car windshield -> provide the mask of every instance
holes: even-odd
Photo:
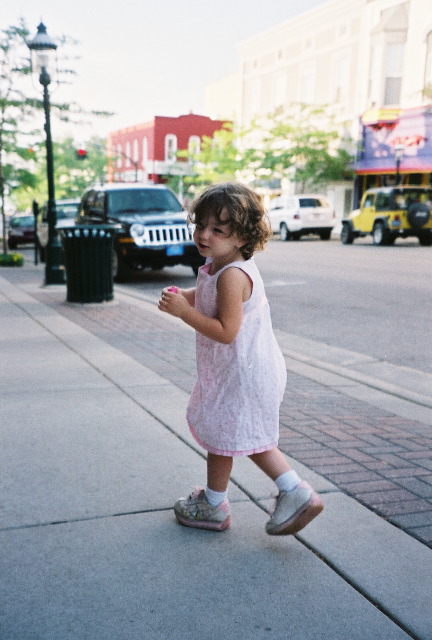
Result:
[[[132,214],[135,213],[139,214],[168,211],[175,212],[182,210],[182,206],[174,195],[169,190],[145,189],[140,189],[134,190],[133,189],[108,193],[108,211],[113,215],[124,213]]]
[[[301,198],[299,202],[301,208],[316,207],[318,207],[323,206],[321,202],[316,198]]]
[[[34,226],[34,216],[30,215],[29,216],[25,216],[14,218],[11,219],[10,224],[11,227],[25,227]]]
[[[57,219],[74,218],[76,217],[78,211],[79,203],[72,203],[68,204],[57,204],[56,209]]]
[[[394,197],[395,209],[404,209],[408,208],[411,204],[416,203],[424,203],[430,206],[432,202],[432,189],[396,189],[394,192]]]

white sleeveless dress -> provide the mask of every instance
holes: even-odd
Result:
[[[210,453],[229,456],[249,455],[269,450],[277,446],[279,435],[279,409],[286,383],[286,366],[273,332],[268,302],[265,293],[263,282],[253,258],[246,261],[233,262],[213,275],[209,275],[210,261],[200,268],[197,281],[195,307],[209,317],[217,317],[217,279],[226,268],[235,267],[241,269],[249,276],[253,287],[250,299],[243,304],[243,319],[239,333],[231,345],[223,344],[196,333],[196,346],[198,379],[191,396],[187,411],[187,418],[190,430],[199,444]]]

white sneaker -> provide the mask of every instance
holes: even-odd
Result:
[[[230,508],[228,500],[224,501],[216,507],[211,507],[208,501],[203,488],[197,487],[195,491],[187,498],[182,498],[177,501],[174,506],[175,516],[180,523],[186,526],[217,531],[222,531],[228,528],[230,524]]]
[[[307,482],[303,481],[291,492],[281,491],[277,498],[275,509],[270,519],[266,524],[266,532],[270,535],[289,535],[296,534],[320,514],[324,507],[324,505],[320,497]]]

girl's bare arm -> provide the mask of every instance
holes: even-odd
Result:
[[[243,314],[243,302],[249,298],[251,293],[251,284],[249,278],[240,268],[228,268],[218,278],[218,291],[217,298],[218,314],[216,318],[211,318],[198,311],[188,303],[185,296],[164,291],[159,306],[161,310],[181,318],[184,322],[205,336],[218,342],[229,344],[233,342],[237,335],[241,325]]]

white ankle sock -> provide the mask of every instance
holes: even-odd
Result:
[[[211,489],[207,486],[205,490],[205,494],[209,503],[211,507],[215,507],[222,503],[223,501],[227,499],[228,491],[222,492],[218,492]]]
[[[298,475],[295,470],[291,470],[284,473],[279,476],[275,481],[279,491],[285,491],[289,492],[293,490],[301,481],[301,479]]]

